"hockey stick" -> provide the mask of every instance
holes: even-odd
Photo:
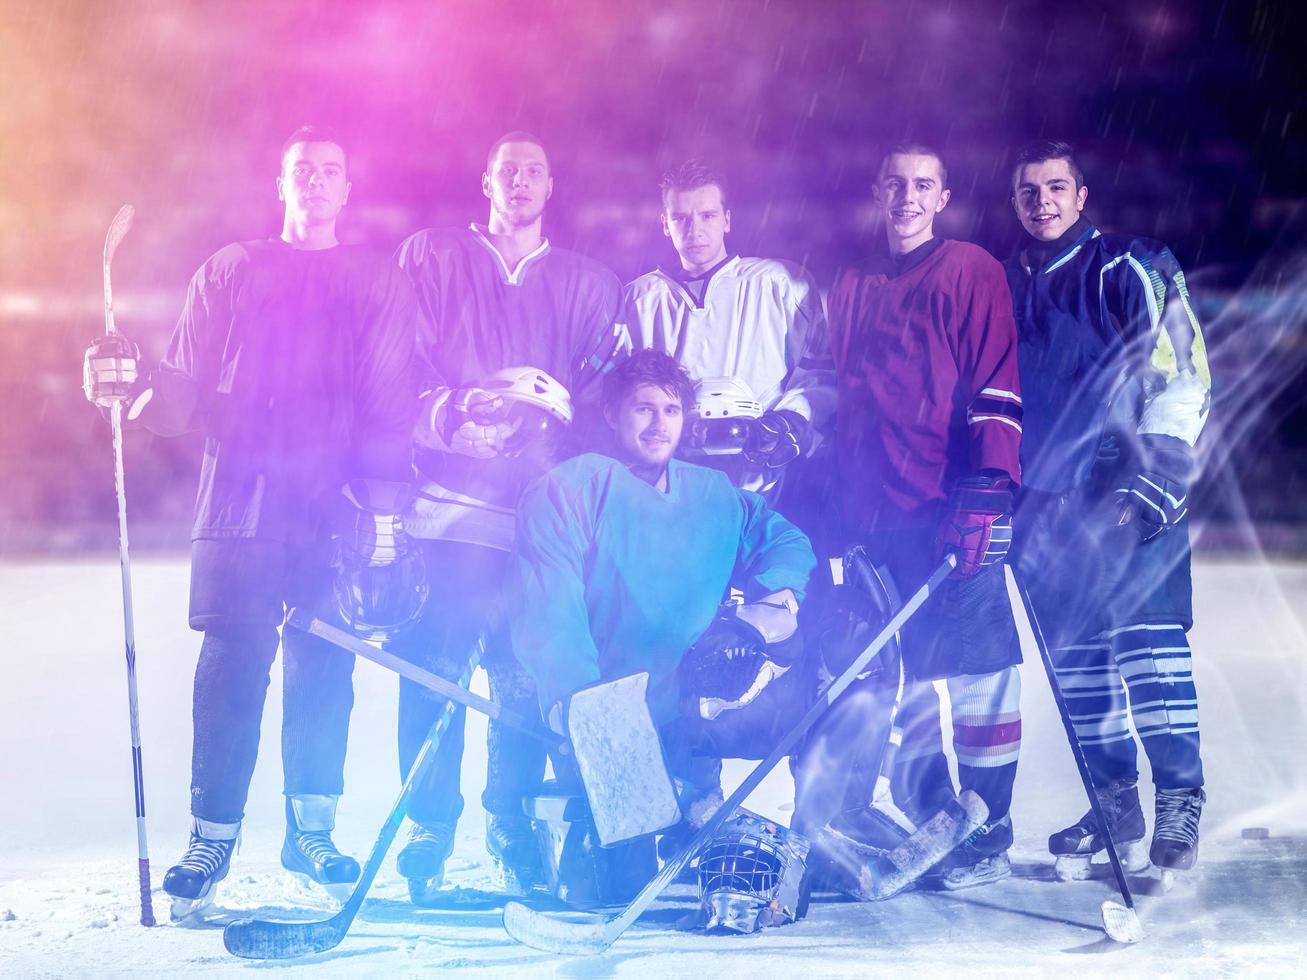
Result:
[[[124,466],[122,402],[116,400],[110,408],[119,535],[119,548],[127,677],[138,854],[138,870],[141,912],[140,921],[143,926],[154,926],[145,811],[144,785],[135,663],[136,653],[130,560],[129,555]],[[103,281],[106,335],[117,334],[113,310],[111,278],[111,261],[118,247],[130,229],[134,216],[134,207],[125,204],[116,214],[107,232],[103,254]]]
[[[787,756],[796,743],[943,582],[957,565],[956,555],[948,555],[857,658],[826,688],[804,715],[713,814],[686,845],[681,849],[621,912],[612,917],[599,913],[564,913],[566,918],[541,912],[512,901],[505,907],[503,922],[507,933],[519,943],[549,952],[588,955],[600,954],[614,943],[663,892],[780,761]]]
[[[326,640],[347,651],[391,670],[405,678],[445,698],[477,711],[506,726],[535,738],[552,748],[558,747],[562,741],[559,736],[540,727],[508,708],[473,693],[460,686],[369,643],[348,632],[321,620],[297,608],[289,611],[286,621],[289,625]]]
[[[377,837],[367,862],[349,897],[337,914],[326,920],[307,922],[255,920],[243,920],[230,923],[224,929],[223,939],[226,950],[237,956],[254,959],[288,959],[332,949],[342,941],[361,907],[406,815],[408,802],[414,790],[434,762],[441,738],[456,713],[456,701],[450,699],[429,732],[408,773],[395,803]],[[465,692],[480,661],[484,643],[483,636],[478,641],[457,686]]]
[[[1049,650],[1032,603],[1024,584],[1013,567],[1013,578],[1018,592],[1072,751],[1080,777],[1096,821],[1104,833],[1105,848],[1124,903],[1107,900],[1102,903],[1101,911],[1104,930],[1111,939],[1122,943],[1136,943],[1144,936],[1132,895],[1122,867],[1113,836],[1113,829],[1105,816],[1090,774],[1087,762],[1059,684]]]

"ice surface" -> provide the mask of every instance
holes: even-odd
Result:
[[[1044,838],[1086,809],[1075,771],[1037,660],[1023,667],[1024,744],[1015,797],[1014,879],[955,894],[909,893],[879,905],[862,905],[822,895],[802,923],[738,939],[675,931],[692,900],[687,888],[675,889],[601,958],[553,957],[514,945],[501,931],[498,909],[478,905],[452,912],[414,909],[389,861],[348,938],[332,952],[273,967],[316,976],[415,976],[436,968],[456,968],[470,975],[555,976],[1003,975],[1300,976],[1307,956],[1307,796],[1301,758],[1307,743],[1307,642],[1301,617],[1307,608],[1307,564],[1206,561],[1195,570],[1197,623],[1193,633],[1209,794],[1199,866],[1166,895],[1138,897],[1145,939],[1132,948],[1111,944],[1101,934],[1098,905],[1115,894],[1108,875],[1069,885],[1054,882]],[[218,928],[139,927],[135,894],[135,837],[117,570],[113,562],[0,564],[0,634],[6,646],[0,710],[0,976],[224,976],[268,966],[227,956]],[[138,667],[156,912],[165,918],[167,903],[156,885],[186,845],[191,679],[200,639],[184,625],[188,573],[182,561],[149,561],[136,564]],[[243,843],[214,909],[216,923],[240,915],[326,916],[290,894],[276,859],[282,830],[279,753],[280,677],[275,670]],[[337,841],[357,857],[365,856],[399,785],[394,738],[397,680],[365,662],[356,669],[357,696]],[[478,801],[484,760],[484,724],[471,716],[463,783],[468,802],[449,876],[470,888],[490,886]],[[772,818],[788,818],[788,777],[782,770],[763,784],[750,805]],[[1269,840],[1241,840],[1246,826],[1269,827]],[[732,763],[727,771],[737,782],[748,768]]]

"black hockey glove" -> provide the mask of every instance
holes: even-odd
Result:
[[[958,577],[970,577],[982,568],[1002,562],[1006,557],[1012,544],[1012,516],[1013,500],[1010,480],[1005,476],[978,475],[959,480],[950,494],[937,533],[938,554],[942,557],[950,552],[958,554],[958,564],[953,574]]]
[[[792,666],[803,653],[801,633],[795,627],[782,639],[769,643],[761,628],[739,615],[743,607],[729,603],[720,609],[717,617],[694,644],[682,663],[682,678],[687,693],[698,702],[700,716],[711,720],[723,711],[743,707],[755,699],[765,686]]]
[[[801,414],[789,410],[767,411],[752,423],[743,453],[750,462],[778,470],[806,453],[810,442],[810,424]]]
[[[1122,525],[1134,522],[1143,541],[1149,541],[1181,522],[1188,513],[1188,486],[1194,470],[1192,452],[1188,445],[1178,438],[1161,435],[1145,435],[1140,438],[1143,461],[1142,469],[1130,482],[1114,491],[1119,503],[1117,523]]]

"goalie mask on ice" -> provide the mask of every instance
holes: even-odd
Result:
[[[695,400],[689,415],[688,437],[685,441],[687,454],[710,456],[737,455],[743,453],[749,440],[753,423],[763,415],[763,408],[745,383],[733,378],[710,378],[698,382],[695,387]]]
[[[746,933],[799,920],[806,915],[809,895],[806,873],[806,861],[810,844],[803,836],[745,810],[741,810],[724,824],[700,856],[698,866],[699,896],[706,930],[723,929]]]

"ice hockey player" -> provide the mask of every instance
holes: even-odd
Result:
[[[811,452],[834,407],[833,370],[827,349],[826,322],[819,291],[810,276],[797,265],[779,260],[743,257],[728,251],[725,238],[732,224],[724,177],[701,162],[693,159],[668,172],[661,180],[661,227],[675,248],[679,263],[649,272],[626,286],[622,317],[636,346],[670,353],[702,386],[686,436],[685,453],[696,462],[722,469],[742,488],[767,491],[768,501],[775,503],[786,466]]]
[[[1018,527],[1019,566],[1046,636],[1093,778],[1129,867],[1146,866],[1142,842],[1146,829],[1137,789],[1136,747],[1127,722],[1127,706],[1151,764],[1156,793],[1156,818],[1149,857],[1160,869],[1188,869],[1196,859],[1199,819],[1205,799],[1195,690],[1187,632],[1192,623],[1188,494],[1196,473],[1194,446],[1208,416],[1211,382],[1203,338],[1178,261],[1165,245],[1147,238],[1100,232],[1083,213],[1089,195],[1083,172],[1070,145],[1045,141],[1021,151],[1014,171],[1012,204],[1028,237],[1007,267],[1019,329],[1019,359],[1026,402],[1025,489]],[[1090,857],[1104,847],[1104,832],[1091,813],[1049,839],[1063,877],[1088,875]]]
[[[510,620],[515,652],[537,686],[541,713],[556,732],[567,733],[566,712],[572,694],[590,684],[647,670],[650,714],[661,729],[673,771],[687,783],[681,806],[693,819],[696,804],[719,789],[716,780],[696,786],[694,758],[764,758],[815,700],[825,665],[819,650],[804,651],[796,616],[816,560],[805,536],[751,491],[737,489],[722,472],[675,459],[692,390],[688,374],[667,354],[645,349],[616,367],[605,380],[602,410],[614,434],[615,458],[585,453],[554,468],[524,494],[518,512]],[[885,735],[898,675],[873,669],[826,712],[797,755],[794,832],[806,839],[790,856],[805,854],[810,839],[826,850],[825,859],[837,865],[837,884],[862,898],[887,897],[878,863],[886,851],[827,829],[846,798],[850,774],[864,749]],[[954,823],[941,855],[983,818],[968,823]],[[732,583],[743,591],[743,604],[721,606]],[[803,905],[794,891],[784,918],[797,918]]]
[[[410,435],[418,406],[411,376],[417,310],[410,286],[386,256],[338,243],[335,224],[350,194],[347,154],[340,138],[325,129],[303,128],[284,144],[276,186],[285,211],[281,236],[226,246],[205,262],[191,280],[184,309],[158,370],[138,375],[136,347],[113,336],[93,343],[85,358],[86,394],[99,406],[123,400],[125,417],[159,435],[201,431],[205,440],[193,533],[189,622],[203,634],[194,685],[190,845],[162,882],[179,916],[213,899],[213,886],[227,875],[255,763],[265,694],[286,604],[310,606],[325,614],[335,590],[351,612],[381,627],[412,616],[422,596],[422,580],[396,519],[411,477]],[[281,860],[287,868],[326,885],[344,885],[358,878],[359,866],[332,843],[352,699],[353,656],[288,626],[283,632],[284,708],[282,748],[288,825]],[[329,532],[335,530],[341,571],[334,588]]]
[[[1010,874],[1011,796],[1020,744],[1019,677],[1020,650],[1001,565],[1011,543],[1012,494],[1018,483],[1022,409],[1011,304],[1001,265],[977,245],[936,237],[933,222],[950,200],[946,166],[936,149],[909,142],[895,147],[881,160],[874,197],[883,218],[888,248],[864,267],[843,272],[829,297],[831,347],[838,375],[837,447],[845,532],[900,589],[922,580],[946,550],[959,551],[961,563],[941,595],[910,622],[901,635],[907,686],[899,717],[904,736],[893,781],[894,801],[916,821],[954,795],[940,733],[939,702],[930,680],[947,678],[960,785],[979,794],[989,808],[989,821],[940,867],[940,884],[951,889],[992,882]]]
[[[630,348],[616,326],[621,283],[601,263],[551,244],[543,235],[543,216],[554,186],[549,157],[537,136],[511,131],[491,146],[480,185],[490,207],[486,225],[417,231],[399,247],[398,262],[415,287],[422,314],[418,345],[425,392],[414,437],[420,489],[406,525],[422,541],[429,567],[446,569],[417,627],[390,649],[451,679],[459,676],[473,647],[481,642],[493,700],[535,713],[535,693],[513,657],[503,613],[502,585],[513,537],[515,507],[522,488],[567,451],[566,437],[584,423],[598,396],[597,382],[614,358]],[[491,722],[489,738],[489,769],[483,803],[487,816],[486,843],[511,890],[527,891],[540,880],[539,856],[522,801],[544,777],[545,754],[537,741]],[[441,882],[462,807],[459,782],[463,745],[462,710],[441,741],[436,766],[408,803],[413,835],[397,860],[416,900],[423,901]],[[416,684],[400,682],[400,769],[406,773],[442,705]]]

